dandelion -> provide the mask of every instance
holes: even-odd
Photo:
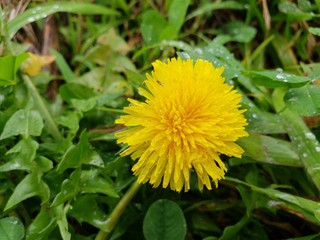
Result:
[[[122,124],[128,127],[126,130],[116,133],[119,142],[128,146],[121,154],[122,156],[131,155],[132,160],[137,160],[132,169],[134,175],[138,176],[138,183],[150,182],[154,187],[158,187],[162,182],[163,189],[170,185],[171,189],[179,192],[184,188],[185,192],[190,189],[190,177],[191,171],[195,171],[198,178],[198,186],[201,191],[205,185],[207,189],[212,189],[212,180],[217,188],[218,180],[223,179],[227,168],[220,158],[221,154],[240,158],[244,150],[235,143],[237,139],[248,135],[244,128],[247,122],[243,115],[244,110],[239,110],[241,97],[230,85],[224,83],[224,79],[221,75],[224,67],[216,68],[209,62],[199,59],[194,63],[192,59],[185,60],[173,58],[166,63],[157,60],[153,64],[154,69],[151,75],[147,74],[146,88],[139,88],[139,92],[146,98],[145,103],[129,98],[130,106],[124,108],[125,115],[116,120],[116,124]]]

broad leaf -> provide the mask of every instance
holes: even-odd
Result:
[[[21,240],[24,238],[25,230],[23,225],[20,220],[15,217],[8,217],[0,219],[0,232],[1,240]]]
[[[164,199],[160,199],[152,204],[148,210],[144,219],[143,224],[143,232],[146,240],[181,240],[185,239],[186,233],[186,224],[184,216],[182,211],[179,206],[175,202],[168,200]]]
[[[34,110],[29,110],[21,109],[23,110],[19,110],[13,114],[7,122],[2,133],[0,137],[0,139],[3,139],[18,135],[22,135],[26,137],[31,136],[39,136],[42,132],[44,125],[42,118],[39,112]]]

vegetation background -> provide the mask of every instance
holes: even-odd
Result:
[[[228,1],[191,0],[145,1],[130,0],[62,1],[14,1],[2,0],[0,11],[0,229],[0,240],[41,239],[76,239],[80,240],[123,239],[171,240],[184,239],[226,240],[255,239],[298,239],[303,240],[320,239],[320,146],[318,140],[320,136],[319,120],[320,106],[319,21],[320,1],[252,0]],[[117,145],[113,134],[122,127],[114,124],[115,119],[121,115],[129,97],[143,100],[136,89],[143,84],[145,73],[151,71],[151,63],[157,59],[164,60],[175,57],[210,60],[215,66],[225,66],[224,78],[242,94],[250,136],[237,141],[246,152],[242,159],[222,157],[228,166],[226,177],[215,190],[199,192],[193,178],[191,192],[179,193],[145,184],[138,189],[131,171],[132,159],[117,155],[122,147]]]

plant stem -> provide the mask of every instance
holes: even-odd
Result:
[[[97,109],[103,111],[108,112],[112,112],[117,113],[124,114],[123,110],[119,109],[110,108],[106,107],[97,107]]]
[[[43,117],[45,121],[47,124],[47,128],[49,132],[55,139],[55,140],[60,141],[62,138],[62,136],[57,126],[53,120],[52,117],[49,112],[37,89],[36,88],[33,84],[31,80],[28,75],[23,74],[22,77],[25,83],[29,89],[32,96],[35,102],[38,107],[38,109]]]
[[[140,188],[141,184],[139,184],[136,180],[131,186],[127,192],[125,193],[112,212],[109,218],[104,227],[101,227],[105,230],[100,230],[97,235],[95,239],[96,240],[103,240],[108,239],[109,235],[113,230],[115,227],[118,221],[122,215],[124,211],[135,195]]]

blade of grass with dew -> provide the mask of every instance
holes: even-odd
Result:
[[[9,22],[8,27],[9,37],[13,37],[17,31],[27,24],[31,23],[44,18],[51,14],[58,12],[66,12],[78,14],[90,14],[113,15],[120,15],[117,11],[106,7],[95,4],[88,3],[66,2],[55,2],[43,4],[33,8],[29,9]]]

